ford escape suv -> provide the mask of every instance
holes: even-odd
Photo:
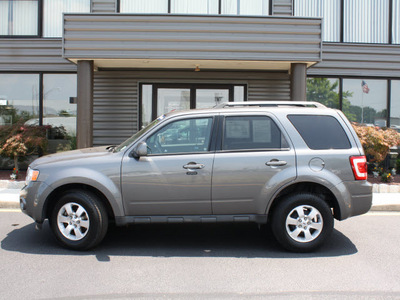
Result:
[[[22,211],[34,219],[39,229],[47,218],[56,238],[63,245],[71,249],[85,250],[98,245],[106,234],[109,222],[119,225],[143,223],[174,223],[255,222],[259,224],[270,224],[275,238],[285,249],[301,252],[312,251],[321,245],[329,236],[333,228],[333,219],[341,220],[365,213],[370,209],[372,200],[372,187],[367,181],[366,159],[361,145],[351,125],[342,112],[311,102],[234,102],[222,104],[212,109],[191,110],[169,113],[158,118],[119,146],[97,147],[66,152],[42,157],[34,161],[29,167],[25,186],[20,193],[20,203]]]

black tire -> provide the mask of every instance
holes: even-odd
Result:
[[[273,212],[272,216],[271,225],[274,236],[281,246],[290,251],[295,252],[308,252],[313,251],[322,245],[332,232],[334,222],[332,212],[327,203],[316,194],[308,193],[302,193],[300,194],[291,194],[280,200]]]
[[[107,232],[108,224],[108,217],[106,209],[97,196],[90,192],[82,190],[71,190],[62,195],[55,205],[51,213],[50,220],[50,226],[57,240],[65,247],[75,250],[88,250],[98,245],[103,239]]]

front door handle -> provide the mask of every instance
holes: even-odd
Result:
[[[266,163],[267,166],[275,167],[280,166],[284,166],[288,163],[286,161],[276,160],[278,159],[273,159]]]
[[[199,164],[194,162],[190,162],[182,167],[185,169],[202,169],[206,166],[203,164]]]

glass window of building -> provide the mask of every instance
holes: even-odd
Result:
[[[376,126],[383,127],[387,126],[387,80],[354,79],[343,79],[343,93],[343,97],[342,110],[350,121],[352,121],[371,126]]]
[[[29,122],[29,124],[39,124],[39,74],[0,74],[0,125],[10,125],[18,122],[19,121]]]
[[[391,114],[390,123],[391,127],[395,129],[399,132],[400,132],[400,80],[392,80],[391,83]]]
[[[0,0],[0,35],[11,36],[23,36],[38,35],[38,0],[22,0],[18,1],[12,0]]]
[[[344,42],[376,43],[388,43],[389,0],[344,0],[344,5],[343,9],[344,15],[343,17],[344,21]]]
[[[182,0],[171,0],[171,13],[190,14],[218,14],[219,4],[218,0],[198,0],[194,1]]]
[[[269,0],[221,0],[221,14],[244,15],[269,15]]]
[[[318,102],[328,107],[338,109],[340,108],[339,85],[339,79],[333,78],[307,78],[307,91],[306,95],[307,97],[307,101],[313,101]]]
[[[304,17],[323,17],[323,41],[340,42],[340,0],[294,0],[294,15]]]
[[[62,35],[63,24],[62,15],[64,13],[78,13],[83,12],[87,13],[90,12],[90,0],[60,0],[56,1],[52,0],[44,0],[43,9],[43,37],[61,37]]]
[[[120,12],[123,13],[168,13],[168,0],[120,0]]]
[[[392,43],[396,44],[400,44],[400,0],[393,0],[392,20]]]
[[[69,99],[71,97],[75,97],[77,88],[76,74],[43,74],[43,125],[50,125],[53,127],[63,127],[69,136],[76,136],[76,120],[77,108],[76,104],[70,104]]]

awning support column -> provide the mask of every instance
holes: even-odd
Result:
[[[77,62],[77,148],[79,149],[93,146],[93,76],[93,61],[82,60]]]
[[[290,86],[291,92],[291,100],[294,101],[306,101],[306,89],[307,69],[307,65],[304,63],[295,63],[291,64],[291,74],[290,78],[291,82]]]

